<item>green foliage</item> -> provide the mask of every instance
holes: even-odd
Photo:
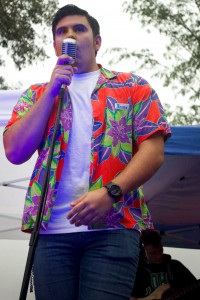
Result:
[[[142,26],[150,33],[157,30],[161,36],[165,36],[167,43],[166,48],[164,52],[162,61],[156,58],[154,54],[150,52],[147,45],[147,49],[134,49],[130,54],[126,49],[118,48],[114,48],[110,51],[117,54],[114,59],[115,62],[124,59],[135,59],[135,63],[140,67],[137,69],[145,68],[151,70],[152,75],[163,80],[163,85],[167,87],[170,86],[174,91],[176,96],[187,96],[192,105],[190,111],[191,116],[187,116],[183,117],[184,113],[182,107],[177,107],[176,115],[170,111],[170,107],[167,108],[168,115],[173,116],[173,122],[179,123],[188,122],[185,124],[193,124],[200,123],[200,115],[194,117],[194,113],[199,113],[200,107],[200,19],[200,0],[192,0],[188,1],[184,0],[133,0],[124,2],[123,6],[126,13],[130,14],[131,18],[139,20]],[[158,47],[160,42],[158,38]]]
[[[47,28],[51,26],[52,17],[57,9],[58,7],[58,0],[22,0],[16,1],[0,0],[0,47],[6,49],[7,54],[12,58],[17,68],[20,70],[25,66],[29,64],[31,65],[38,60],[43,60],[48,57],[43,47],[49,40],[49,30],[47,34]],[[6,83],[2,77],[0,79],[0,87],[6,87]],[[5,58],[0,57],[0,66],[5,65]]]
[[[169,104],[164,104],[164,108],[166,112],[167,118],[171,125],[195,125],[200,124],[200,106],[194,104],[190,106],[190,112],[186,114],[183,110],[183,107],[181,106],[176,106],[176,110],[174,111],[172,111]]]

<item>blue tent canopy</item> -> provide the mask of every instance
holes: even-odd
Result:
[[[165,147],[165,154],[178,155],[178,154],[191,155],[200,155],[200,126],[172,126],[171,129],[172,133],[172,137],[166,142]]]
[[[171,126],[172,136],[165,144],[165,158],[164,163],[155,175],[145,184],[143,189],[153,220],[156,229],[162,232],[164,245],[170,247],[174,247],[200,249],[200,126]]]

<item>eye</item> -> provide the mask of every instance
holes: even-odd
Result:
[[[57,36],[58,34],[58,36],[66,33],[67,32],[67,28],[63,27],[61,27],[57,29],[56,34]]]
[[[79,24],[75,26],[74,27],[74,31],[77,32],[83,32],[87,31],[87,29],[84,25],[80,24]]]

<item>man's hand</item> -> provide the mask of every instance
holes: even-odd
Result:
[[[67,219],[70,219],[70,223],[76,225],[74,226],[89,225],[96,222],[97,222],[104,217],[106,213],[110,210],[114,202],[114,200],[109,196],[105,187],[101,187],[103,188],[93,191],[89,192],[85,194],[76,200],[75,202],[71,203],[72,209],[68,215],[67,214]]]
[[[73,66],[72,67],[73,60],[70,56],[66,55],[61,55],[58,59],[55,67],[52,73],[50,81],[48,85],[47,89],[51,90],[51,92],[54,97],[58,95],[62,84],[64,84],[68,86],[70,85],[74,71],[77,71],[77,67]]]

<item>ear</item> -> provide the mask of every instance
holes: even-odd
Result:
[[[95,40],[95,46],[96,52],[100,49],[101,45],[101,40],[102,42],[101,37],[100,35],[96,35]]]
[[[55,40],[54,40],[53,44],[55,53],[57,57],[59,56],[58,51],[58,50]]]

